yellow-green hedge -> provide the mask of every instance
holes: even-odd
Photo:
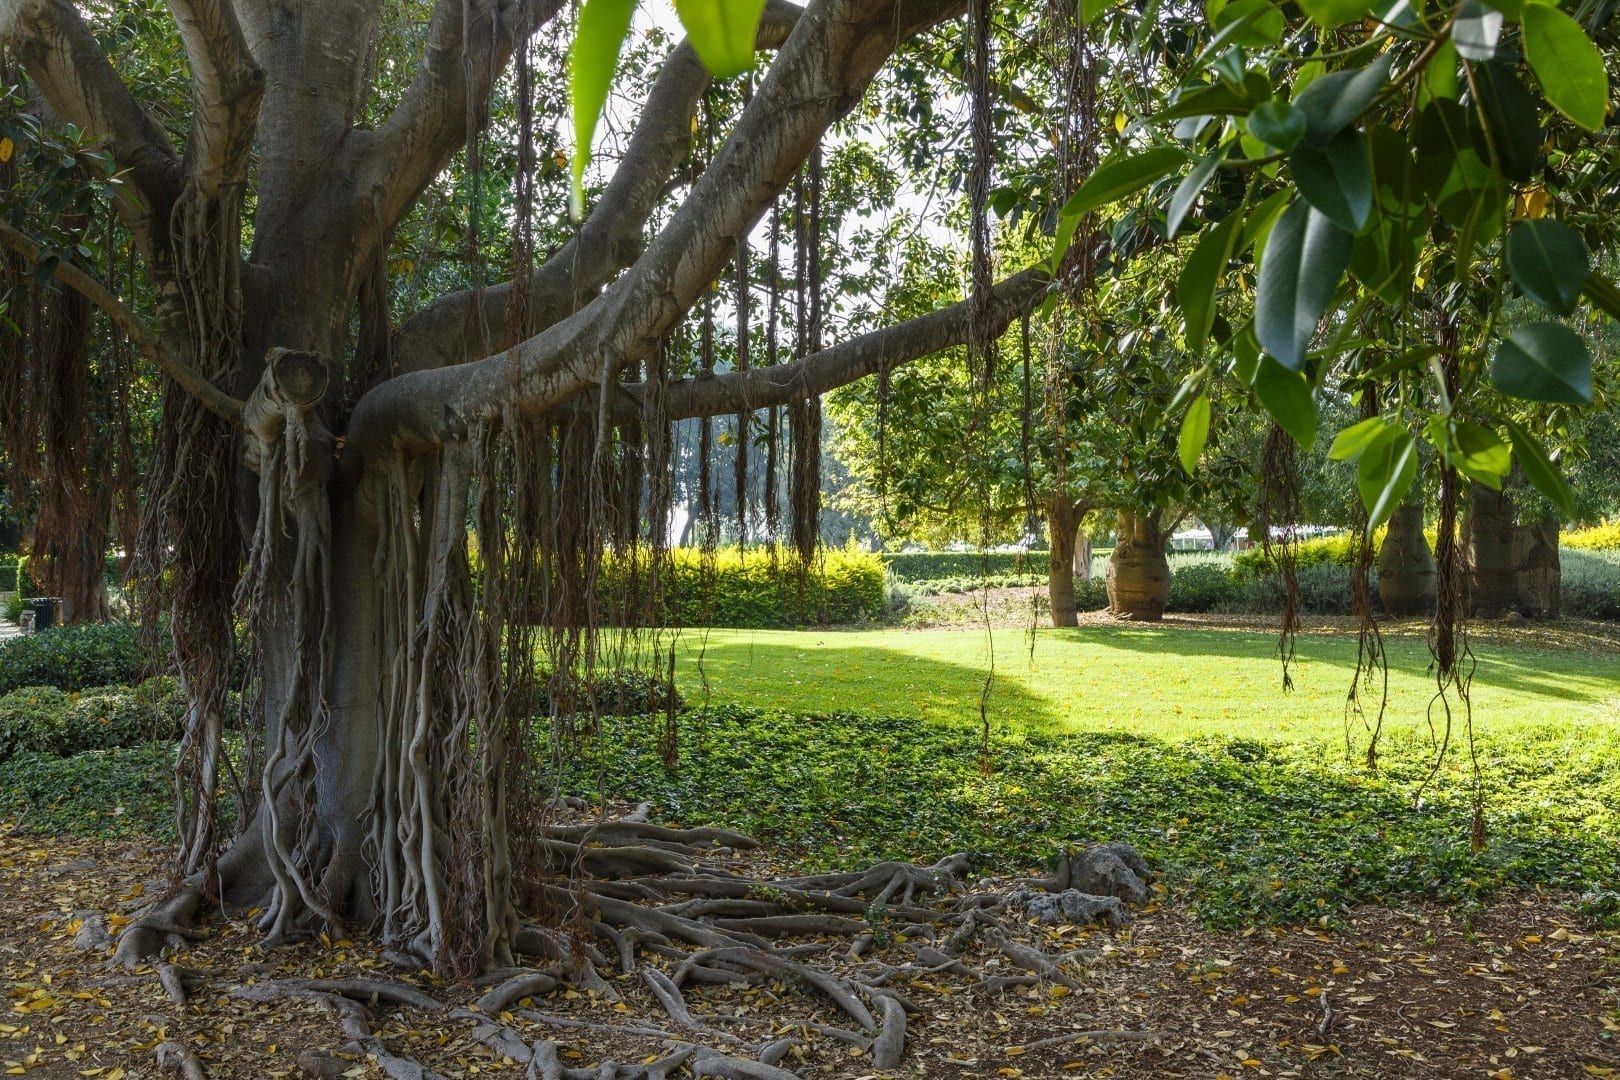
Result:
[[[767,550],[722,549],[706,561],[700,549],[682,548],[671,552],[672,570],[662,585],[661,621],[669,625],[762,628],[853,623],[874,619],[883,611],[885,592],[884,567],[877,554],[836,549],[823,552],[805,569],[795,556],[780,551],[774,561]],[[602,596],[626,596],[629,559],[611,559],[605,566]],[[637,591],[645,587],[647,564],[645,555],[636,561]]]
[[[1560,539],[1561,546],[1573,549],[1586,550],[1620,551],[1620,521],[1564,532]]]

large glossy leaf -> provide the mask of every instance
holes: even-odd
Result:
[[[1380,415],[1363,420],[1338,432],[1329,451],[1329,458],[1333,460],[1355,460],[1376,440],[1380,437],[1390,425]]]
[[[1530,178],[1541,150],[1543,136],[1537,103],[1509,65],[1499,60],[1473,66],[1474,80],[1479,90],[1479,103],[1489,131],[1476,131],[1476,146],[1481,157],[1489,162],[1493,152],[1503,175],[1510,180],[1522,182]],[[1478,122],[1471,109],[1470,121]]]
[[[1303,370],[1306,349],[1348,265],[1352,248],[1352,236],[1302,200],[1295,201],[1284,213],[1269,236],[1259,274],[1255,310],[1256,335],[1266,351],[1288,369]]]
[[[1223,82],[1212,85],[1183,89],[1175,102],[1155,113],[1155,120],[1183,119],[1219,115],[1243,114],[1253,107],[1255,101],[1246,94]]]
[[[742,74],[752,66],[758,27],[766,0],[674,0],[677,13],[690,42],[713,75],[724,78]]]
[[[1193,167],[1173,194],[1168,205],[1166,226],[1168,237],[1174,238],[1192,205],[1221,161],[1230,151],[1232,143],[1228,142],[1213,150],[1198,162]]]
[[[1307,449],[1313,444],[1318,426],[1318,409],[1307,380],[1302,373],[1285,368],[1270,356],[1262,356],[1259,360],[1254,379],[1254,388],[1261,403],[1271,417],[1288,432],[1301,447]]]
[[[1496,490],[1500,490],[1504,478],[1511,469],[1512,457],[1508,444],[1490,429],[1472,421],[1462,420],[1456,423],[1454,430],[1456,445],[1454,453],[1448,453],[1448,458],[1463,474]]]
[[[1239,231],[1240,215],[1232,214],[1205,232],[1184,265],[1177,284],[1177,299],[1186,321],[1186,341],[1188,349],[1197,354],[1203,349],[1215,316],[1215,295],[1220,276],[1233,253],[1234,243]]]
[[[1184,471],[1190,476],[1194,473],[1206,442],[1211,423],[1211,404],[1207,394],[1200,394],[1190,405],[1183,419],[1178,440],[1178,457]]]
[[[1568,483],[1539,442],[1527,431],[1516,423],[1509,421],[1505,425],[1508,431],[1514,456],[1529,482],[1563,512],[1567,518],[1575,517],[1576,509],[1573,493]]]
[[[1269,0],[1235,0],[1218,10],[1210,21],[1219,39],[1232,44],[1263,48],[1278,43],[1284,28],[1284,17],[1281,9]]]
[[[1580,236],[1571,229],[1555,221],[1543,219],[1521,221],[1509,235],[1506,247],[1508,267],[1513,280],[1528,297],[1561,315],[1571,314],[1578,300],[1589,268],[1588,252]]]
[[[1548,102],[1576,123],[1590,130],[1599,130],[1604,124],[1607,102],[1607,80],[1602,56],[1579,23],[1556,7],[1538,3],[1529,3],[1521,13],[1526,58],[1540,81]]]
[[[1358,71],[1342,71],[1318,77],[1295,96],[1294,104],[1306,114],[1307,122],[1306,139],[1318,145],[1326,145],[1341,131],[1357,120],[1388,82],[1393,56],[1386,53]]]
[[[1358,488],[1369,516],[1368,529],[1374,529],[1385,522],[1405,497],[1415,478],[1417,469],[1417,451],[1415,439],[1404,428],[1387,427],[1361,454],[1358,466]]]
[[[1275,99],[1258,104],[1248,115],[1247,126],[1250,134],[1268,145],[1284,152],[1292,151],[1306,133],[1306,117],[1304,112],[1290,102],[1279,99]]]
[[[1326,28],[1333,28],[1352,21],[1361,19],[1372,7],[1370,0],[1302,0],[1301,5],[1311,19]]]
[[[1373,196],[1371,164],[1365,142],[1355,129],[1345,129],[1325,146],[1304,142],[1295,148],[1290,160],[1292,174],[1301,196],[1315,208],[1347,232],[1356,233],[1364,227],[1372,207]]]
[[[570,94],[574,125],[574,147],[570,212],[577,222],[583,215],[583,175],[588,162],[595,129],[606,102],[619,55],[635,8],[635,0],[584,0],[579,13],[574,44],[570,54]]]
[[[1502,392],[1522,399],[1558,403],[1589,404],[1593,394],[1591,357],[1585,341],[1571,329],[1556,322],[1538,322],[1519,327],[1506,335],[1493,357],[1490,375],[1493,385]]]
[[[1168,174],[1187,160],[1186,154],[1176,147],[1156,147],[1133,156],[1111,160],[1098,166],[1062,208],[1062,215],[1077,217],[1115,201],[1143,188]]]
[[[1477,61],[1488,61],[1495,57],[1497,44],[1500,38],[1504,19],[1502,13],[1477,0],[1465,0],[1460,7],[1452,28],[1452,40],[1458,53],[1465,59]]]

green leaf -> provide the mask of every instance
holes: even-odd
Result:
[[[1420,74],[1416,105],[1420,110],[1431,101],[1439,99],[1455,100],[1459,94],[1458,56],[1454,40],[1447,39],[1438,47],[1428,63]]]
[[[1234,44],[1262,48],[1278,43],[1284,28],[1283,12],[1269,0],[1235,0],[1218,10],[1211,20],[1211,26],[1217,33],[1217,40],[1228,41]]]
[[[1062,208],[1061,215],[1076,218],[1135,192],[1162,178],[1187,160],[1185,153],[1176,147],[1156,147],[1130,157],[1106,162],[1098,166]]]
[[[1224,82],[1215,84],[1183,89],[1175,102],[1155,114],[1155,119],[1164,120],[1223,115],[1243,114],[1253,107],[1253,99]]]
[[[1519,327],[1506,336],[1494,356],[1490,374],[1492,384],[1503,393],[1526,400],[1578,404],[1590,404],[1593,394],[1591,359],[1586,342],[1570,328],[1556,322],[1541,322]]]
[[[1404,499],[1416,476],[1417,466],[1416,442],[1404,428],[1390,426],[1362,453],[1358,467],[1358,488],[1369,516],[1368,529],[1374,529],[1384,523]]]
[[[1480,156],[1489,161],[1493,149],[1502,175],[1511,180],[1522,182],[1530,179],[1541,151],[1543,135],[1538,104],[1508,63],[1498,61],[1473,65],[1474,79],[1479,91],[1479,105],[1489,129],[1488,136],[1482,131],[1475,134]],[[1477,114],[1470,110],[1470,125],[1477,125]]]
[[[1352,460],[1360,456],[1370,444],[1382,435],[1389,425],[1382,417],[1376,416],[1361,421],[1342,430],[1337,434],[1329,451],[1329,458],[1333,460]]]
[[[1370,0],[1302,0],[1301,5],[1311,19],[1325,28],[1333,28],[1364,17],[1372,7]]]
[[[1341,131],[1357,120],[1388,82],[1393,58],[1391,54],[1385,53],[1362,70],[1336,72],[1318,77],[1295,96],[1294,104],[1306,114],[1307,122],[1306,138],[1318,145],[1326,145]]]
[[[1576,513],[1575,500],[1570,486],[1539,442],[1523,428],[1511,420],[1504,423],[1508,431],[1514,455],[1529,482],[1563,512],[1566,518],[1573,518]]]
[[[1241,216],[1233,213],[1203,234],[1183,268],[1177,283],[1177,299],[1186,321],[1186,341],[1188,349],[1196,354],[1202,351],[1213,323],[1215,312],[1215,295],[1219,278],[1232,254]]]
[[[1167,237],[1173,239],[1193,203],[1205,186],[1222,159],[1229,153],[1232,143],[1228,142],[1213,150],[1192,167],[1188,175],[1177,188],[1170,200],[1167,212]]]
[[[1620,319],[1620,288],[1594,269],[1583,280],[1582,291],[1593,304],[1615,319]]]
[[[1353,234],[1359,232],[1366,224],[1373,202],[1372,171],[1366,144],[1355,129],[1345,129],[1323,148],[1305,142],[1296,147],[1290,159],[1290,167],[1297,187],[1302,197],[1341,228]]]
[[[1307,380],[1302,373],[1287,369],[1270,356],[1261,356],[1255,373],[1254,388],[1261,403],[1271,417],[1287,431],[1302,448],[1308,449],[1314,441],[1318,425],[1318,409]]]
[[[1475,422],[1462,420],[1455,424],[1456,454],[1447,453],[1448,459],[1464,474],[1485,484],[1495,490],[1500,490],[1503,479],[1511,469],[1512,458],[1509,446],[1493,431]]]
[[[1306,134],[1306,117],[1304,112],[1288,101],[1275,99],[1258,104],[1249,114],[1247,121],[1248,130],[1251,135],[1272,147],[1285,152],[1292,150]]]
[[[1500,38],[1504,19],[1502,13],[1476,0],[1465,0],[1460,7],[1452,28],[1452,39],[1458,53],[1467,60],[1488,61],[1495,57],[1497,44]]]
[[[741,74],[752,67],[759,22],[765,8],[765,0],[675,0],[676,11],[693,47],[715,78],[727,78]]]
[[[1539,79],[1548,101],[1572,121],[1589,130],[1601,130],[1605,121],[1608,89],[1603,60],[1592,40],[1575,20],[1556,7],[1529,3],[1521,15],[1526,58]]]
[[[1178,455],[1183,469],[1189,476],[1194,473],[1207,439],[1211,420],[1211,405],[1207,394],[1200,394],[1190,405],[1183,419],[1178,440]]]
[[[1269,236],[1260,269],[1255,306],[1256,335],[1267,352],[1286,367],[1297,372],[1304,368],[1306,349],[1347,268],[1352,250],[1352,237],[1303,200],[1296,201],[1285,211]]]
[[[1578,301],[1589,269],[1589,256],[1584,242],[1573,230],[1555,221],[1543,219],[1521,221],[1510,234],[1506,246],[1508,268],[1514,281],[1527,296],[1560,315],[1570,315]]]
[[[571,215],[576,222],[583,217],[583,176],[588,162],[595,129],[605,105],[621,49],[627,36],[636,0],[584,0],[579,13],[574,43],[570,56],[570,93],[574,124],[575,146],[572,165]]]
[[[1104,12],[1117,4],[1119,0],[1080,0],[1080,7],[1081,19],[1084,24],[1089,24]]]

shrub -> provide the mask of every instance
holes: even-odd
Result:
[[[1620,521],[1617,521],[1563,533],[1560,538],[1561,547],[1578,550],[1597,551],[1620,551]],[[0,576],[0,583],[5,579]]]
[[[1217,563],[1205,562],[1172,568],[1167,610],[1182,613],[1207,613],[1232,600],[1243,592],[1243,586],[1232,573]]]
[[[26,686],[53,686],[66,691],[117,684],[131,685],[139,682],[148,667],[147,658],[139,646],[135,628],[127,624],[91,624],[82,626],[62,627],[12,639],[0,646],[0,693]]]
[[[1296,558],[1296,569],[1303,570],[1324,565],[1349,567],[1354,564],[1357,547],[1357,532],[1351,531],[1337,535],[1310,539],[1299,543]],[[1263,547],[1257,545],[1235,554],[1232,559],[1234,570],[1251,578],[1259,578],[1276,570],[1275,562],[1267,557]]]
[[[1299,613],[1307,615],[1351,615],[1350,590],[1350,567],[1331,563],[1319,563],[1299,570],[1297,576]],[[1285,594],[1284,584],[1281,575],[1273,573],[1258,577],[1238,580],[1231,595],[1211,609],[1226,614],[1273,614],[1281,611]]]
[[[53,686],[29,686],[0,695],[0,760],[5,760],[17,754],[42,748],[57,741],[63,719],[72,700],[69,694]]]
[[[702,625],[738,628],[766,628],[855,623],[879,618],[885,609],[886,591],[883,564],[875,554],[845,550],[828,550],[805,569],[795,557],[783,553],[774,560],[766,551],[726,549],[715,552],[710,567],[699,549],[683,548],[672,551],[673,573],[663,582],[661,619],[669,625]],[[628,559],[616,559],[605,565],[601,593],[610,596],[634,595],[628,580],[631,567]],[[638,576],[646,574],[644,559],[637,566]]]
[[[1620,557],[1596,553],[1592,550],[1576,548],[1561,555],[1561,607],[1565,615],[1599,619],[1620,619]]]
[[[665,713],[669,710],[672,695],[675,709],[685,708],[685,700],[666,678],[639,671],[626,671],[600,674],[590,691],[594,692],[600,713],[606,716],[630,716]],[[592,711],[584,688],[577,685],[570,690],[576,697],[571,707],[566,701],[561,706],[562,714],[588,714]],[[546,679],[541,685],[537,699],[532,702],[531,715],[542,717],[551,714],[551,689]]]
[[[1049,567],[1049,551],[1010,552],[951,552],[885,553],[881,557],[884,566],[899,580],[909,582],[936,581],[954,578],[977,578],[987,573],[993,577],[1014,575],[1046,577]]]
[[[0,696],[0,761],[25,752],[68,757],[88,751],[134,746],[153,740],[168,741],[177,736],[185,705],[172,680],[165,677],[133,689],[123,686],[104,686],[73,694],[51,686],[25,687]]]

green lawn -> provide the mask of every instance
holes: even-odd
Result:
[[[998,630],[993,637],[996,675],[989,704],[992,723],[1016,730],[1108,731],[1171,739],[1214,734],[1283,742],[1342,741],[1346,698],[1354,669],[1356,644],[1353,634],[1301,636],[1293,692],[1283,693],[1275,637],[1268,633],[1120,625],[1035,633],[1033,655],[1028,631]],[[990,662],[983,630],[776,631],[688,630],[678,676],[690,701],[704,701],[704,678],[711,701],[801,713],[848,711],[915,717],[944,724],[978,721],[978,697]],[[1494,636],[1476,644],[1475,713],[1488,731],[1555,722],[1596,732],[1620,728],[1620,656],[1597,643],[1586,648],[1542,647]],[[1419,637],[1390,639],[1390,701],[1386,731],[1427,729],[1424,715],[1435,690],[1426,645]]]
[[[1160,868],[1171,891],[1214,925],[1333,918],[1349,904],[1417,897],[1469,903],[1503,888],[1591,890],[1588,909],[1612,918],[1620,911],[1620,668],[1612,631],[1567,626],[1481,635],[1474,709],[1488,842],[1473,851],[1474,771],[1461,720],[1442,760],[1424,715],[1432,694],[1426,647],[1414,628],[1392,641],[1391,702],[1376,773],[1363,764],[1364,732],[1347,752],[1344,705],[1354,657],[1354,634],[1301,637],[1295,693],[1284,695],[1269,632],[1113,626],[1036,633],[1033,666],[1027,632],[999,631],[988,755],[982,749],[977,700],[987,666],[984,631],[686,632],[679,677],[692,709],[681,720],[681,760],[672,772],[660,763],[661,718],[617,719],[562,781],[575,791],[655,799],[662,813],[690,822],[720,822],[755,833],[807,866],[851,865],[885,857],[930,860],[955,849],[977,852],[988,869],[1028,870],[1064,844],[1121,838],[1136,845]]]

